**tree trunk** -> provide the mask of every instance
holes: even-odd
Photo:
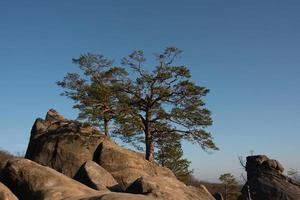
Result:
[[[104,120],[104,132],[106,136],[109,136],[109,132],[108,121],[105,117]]]
[[[151,114],[149,110],[147,112],[146,110],[145,123],[144,121],[145,130],[144,128],[145,136],[146,149],[146,153],[145,157],[147,161],[153,162],[154,160],[154,148],[153,137],[150,131],[150,122]]]
[[[146,147],[146,160],[149,160],[147,161],[153,162],[154,160],[154,145],[152,135],[150,133],[146,133],[145,137]]]

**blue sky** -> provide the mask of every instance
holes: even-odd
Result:
[[[199,147],[184,142],[185,156],[192,161],[192,166],[197,177],[203,180],[215,181],[221,173],[232,172],[238,177],[242,171],[237,159],[237,155],[247,155],[251,149],[257,154],[265,154],[282,162],[286,168],[294,168],[300,170],[299,152],[300,109],[300,11],[300,1],[252,0],[227,1],[215,0],[193,0],[178,1],[104,0],[100,1],[92,0],[13,1],[0,1],[0,89],[1,93],[0,104],[0,147],[13,152],[24,151],[27,145],[32,124],[37,117],[43,117],[49,108],[54,108],[69,118],[76,118],[76,111],[72,109],[72,102],[64,97],[59,96],[61,89],[56,86],[55,82],[62,79],[66,73],[76,71],[76,66],[72,65],[71,59],[87,52],[100,53],[117,60],[128,54],[134,49],[144,49],[147,55],[161,51],[164,47],[172,45],[181,48],[184,52],[179,62],[188,66],[191,70],[194,82],[208,87],[211,91],[206,99],[207,106],[213,113],[214,124],[210,129],[220,150],[211,154],[204,153]]]

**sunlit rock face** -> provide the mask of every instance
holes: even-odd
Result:
[[[276,160],[270,159],[266,155],[247,156],[246,168],[247,174],[247,181],[245,185],[242,190],[242,196],[238,199],[243,200],[248,200],[250,196],[252,200],[300,200],[300,185],[296,182],[282,174],[284,170],[283,166]]]
[[[90,160],[83,164],[74,177],[74,179],[94,189],[99,190],[105,190],[110,191],[108,190],[117,191],[122,191],[122,190],[118,183],[109,172],[102,167],[96,163]]]
[[[43,166],[27,159],[19,158],[9,160],[0,175],[0,181],[2,182],[17,196],[16,198],[6,187],[4,193],[0,184],[0,197],[5,196],[5,198],[0,198],[1,200],[16,200],[18,196],[19,200],[92,200],[123,200],[127,199],[138,200],[151,200],[151,198],[145,196],[110,192],[106,190],[97,191],[82,184],[48,167]]]
[[[52,109],[48,111],[45,119],[38,118],[32,127],[30,139],[25,158],[32,160],[40,164],[48,166],[70,177],[73,177],[81,166],[88,160],[93,160],[94,153],[98,146],[104,140],[105,136],[101,134],[96,129],[85,124],[70,120],[67,120],[55,111]]]
[[[3,200],[17,200],[18,198],[4,185],[0,182],[0,199]]]
[[[15,158],[8,161],[5,167],[2,171],[0,175],[0,179],[6,186],[10,188],[15,195],[21,199],[63,199],[67,197],[84,195],[90,193],[97,192],[92,189],[87,187],[56,171],[48,167],[43,166],[36,163],[27,159],[19,158]]]
[[[35,122],[32,128],[31,135],[27,151],[25,157],[44,166],[47,166],[66,176],[84,184],[89,188],[101,192],[102,196],[91,194],[90,195],[82,194],[82,199],[114,199],[118,200],[125,199],[148,199],[171,200],[192,200],[196,199],[203,200],[213,200],[213,197],[204,186],[198,187],[187,186],[176,178],[172,171],[167,168],[161,167],[146,160],[143,154],[127,149],[121,147],[115,143],[109,138],[102,134],[96,129],[86,124],[71,120],[66,119],[53,109],[48,111],[45,119],[38,118]],[[112,193],[112,191],[124,192],[122,194],[118,193]],[[78,194],[77,196],[70,199],[78,199]]]

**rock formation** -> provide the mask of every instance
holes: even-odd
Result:
[[[204,186],[195,187],[187,186],[178,180],[170,170],[145,160],[143,154],[120,147],[110,139],[102,134],[96,129],[83,123],[66,119],[54,110],[50,109],[47,114],[45,119],[37,119],[32,128],[30,139],[26,154],[27,159],[10,157],[4,153],[0,160],[0,199],[11,200],[21,199],[40,200],[126,200],[210,200],[215,199]],[[282,174],[284,169],[280,163],[265,156],[249,156],[246,164],[247,182],[243,188],[240,200],[253,200],[300,200],[300,185]],[[218,198],[223,199],[219,194]]]
[[[0,182],[0,200],[17,200],[17,197],[4,185]]]
[[[108,190],[108,189],[112,191],[121,191],[121,189],[118,183],[109,172],[107,172],[104,168],[100,166],[96,163],[92,161],[87,161],[78,171],[74,177],[74,179],[94,189],[99,190]]]
[[[97,200],[95,199],[104,200],[120,200],[124,199],[143,200],[151,200],[151,198],[146,197],[142,195],[137,195],[116,193],[105,191],[97,191],[90,188],[48,167],[43,166],[29,160],[20,158],[16,158],[8,161],[5,167],[1,172],[0,177],[0,181],[10,188],[13,193],[20,199],[29,200]],[[2,187],[0,190],[0,196],[2,193]]]
[[[262,155],[252,156],[247,157],[246,169],[247,173],[247,181],[245,185],[242,190],[242,196],[238,199],[243,200],[248,200],[250,195],[252,200],[300,200],[300,185],[291,179],[283,175],[282,173],[284,170],[282,166],[278,161],[270,159],[266,156]]]
[[[97,162],[104,168],[111,173],[116,180],[122,185],[123,189],[125,189],[134,181],[142,176],[163,176],[170,177],[176,179],[172,171],[167,168],[161,167],[149,162],[144,159],[144,155],[131,150],[125,149],[121,147],[107,139],[100,144],[94,157],[96,162]]]
[[[23,199],[23,194],[28,199],[57,199],[101,199],[110,200],[133,199],[192,200],[196,199],[203,200],[212,200],[214,199],[204,186],[198,187],[190,187],[177,180],[171,170],[159,166],[144,159],[144,155],[121,147],[102,134],[96,129],[83,123],[66,119],[57,113],[54,109],[48,111],[45,119],[37,119],[32,127],[30,139],[25,158],[35,161],[21,160],[10,160],[7,164],[2,174],[2,178],[10,189],[14,188],[15,184],[19,184],[23,185],[12,191]],[[27,171],[21,166],[32,166],[34,172]],[[59,187],[59,183],[65,185],[66,181],[66,187]],[[120,191],[128,193],[116,193],[110,191]],[[37,179],[40,176],[44,176],[48,178]],[[45,170],[40,169],[46,165]],[[72,182],[70,178],[76,179]]]
[[[205,200],[214,199],[214,197],[208,192],[204,186],[198,188],[190,186],[187,186],[183,183],[179,181],[174,181],[174,178],[165,177],[157,176],[148,176],[139,178],[134,182],[127,188],[126,192],[130,193],[139,194],[144,194],[150,197],[159,199],[164,200],[176,200],[187,199],[191,200],[196,199],[201,199]]]
[[[36,120],[32,128],[29,144],[26,153],[25,158],[32,160],[36,162],[50,167],[70,177],[73,177],[81,166],[88,160],[93,160],[94,153],[99,144],[103,141],[105,137],[99,133],[96,129],[78,122],[65,119],[55,111],[52,109],[47,112],[46,120],[40,119],[40,118]]]
[[[5,167],[1,172],[0,177],[0,181],[12,190],[13,193],[21,199],[62,199],[71,196],[79,196],[94,192],[95,194],[96,191],[81,184],[48,167],[45,167],[26,159],[19,159],[15,158],[8,161]]]

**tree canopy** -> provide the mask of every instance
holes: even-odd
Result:
[[[203,99],[209,91],[206,87],[200,86],[194,83],[191,79],[191,73],[187,67],[180,65],[174,65],[175,61],[180,55],[182,51],[175,47],[168,47],[161,53],[155,54],[156,65],[150,70],[145,70],[146,59],[142,50],[137,50],[121,60],[122,67],[113,66],[113,60],[107,59],[103,55],[87,54],[83,55],[78,59],[73,59],[73,61],[83,72],[83,74],[75,73],[69,73],[63,80],[58,82],[58,85],[65,89],[64,95],[75,101],[74,108],[80,109],[79,118],[85,119],[93,123],[97,123],[104,127],[105,134],[108,135],[109,131],[109,121],[113,124],[113,133],[122,136],[131,140],[138,140],[145,143],[145,156],[147,160],[154,161],[155,143],[157,138],[164,134],[172,135],[180,140],[187,140],[194,143],[198,143],[202,149],[217,149],[214,143],[211,134],[205,129],[212,124],[211,113],[206,107]],[[128,77],[128,71],[132,72]],[[147,69],[152,68],[147,66]]]
[[[66,90],[61,94],[75,101],[75,105],[72,107],[79,109],[79,119],[84,119],[93,124],[103,128],[105,135],[109,135],[109,122],[114,119],[119,109],[118,97],[119,97],[121,91],[119,91],[117,85],[127,76],[127,72],[122,68],[113,66],[113,60],[107,59],[103,55],[89,54],[84,54],[77,59],[73,59],[73,63],[79,66],[79,67],[83,72],[83,74],[75,73],[68,73],[63,80],[56,83]]]
[[[122,64],[131,68],[135,74],[135,79],[130,80],[124,84],[122,89],[127,94],[123,102],[125,102],[123,107],[127,110],[119,116],[120,120],[118,132],[122,134],[134,135],[143,133],[145,138],[146,148],[146,159],[152,161],[154,158],[154,140],[161,131],[167,127],[167,132],[177,134],[183,139],[199,144],[204,149],[217,149],[213,141],[210,133],[204,129],[212,124],[211,113],[205,106],[203,98],[210,91],[205,87],[196,85],[191,79],[191,74],[187,67],[174,65],[175,60],[181,53],[180,49],[173,47],[167,47],[163,52],[155,55],[157,65],[151,73],[142,67],[146,60],[143,51],[139,50],[134,52],[122,60]]]
[[[219,180],[221,181],[225,188],[225,192],[224,197],[225,200],[233,200],[237,199],[237,198],[240,194],[238,184],[234,176],[230,173],[226,173],[221,175],[220,174]]]

